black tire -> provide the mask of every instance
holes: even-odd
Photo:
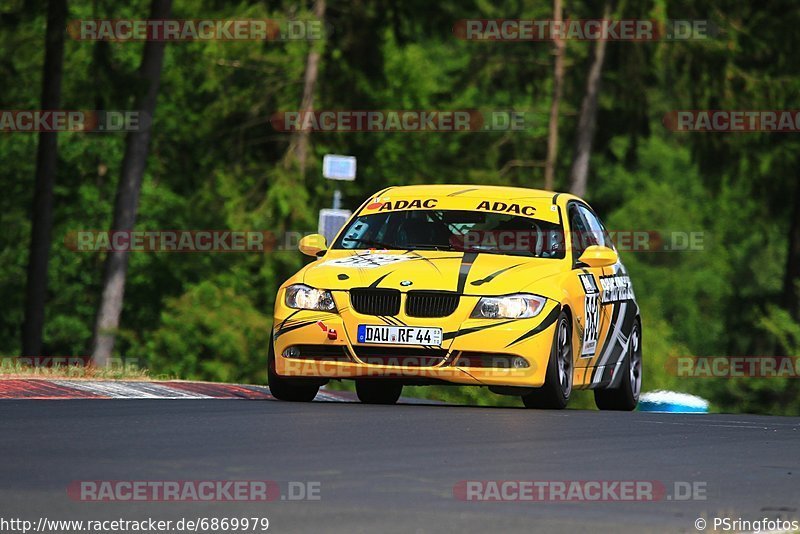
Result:
[[[356,380],[356,392],[359,399],[362,403],[371,404],[393,405],[397,402],[401,395],[403,387],[401,383],[389,380]]]
[[[281,377],[275,373],[275,356],[273,339],[271,337],[268,355],[268,367],[267,371],[268,379],[268,385],[271,393],[276,399],[284,401],[303,402],[309,402],[313,400],[317,394],[320,386],[316,383],[301,379],[293,379]]]
[[[621,367],[622,377],[619,387],[611,389],[599,389],[594,391],[596,407],[601,410],[624,411],[631,411],[635,409],[638,403],[641,390],[642,369],[641,327],[637,319],[631,332],[628,352]]]
[[[557,320],[550,356],[548,362],[544,385],[530,393],[521,397],[526,408],[547,409],[562,409],[567,406],[572,389],[573,379],[573,372],[572,329],[571,322],[567,313],[563,310]]]

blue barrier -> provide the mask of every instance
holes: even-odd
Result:
[[[657,390],[659,391],[648,392],[641,395],[638,407],[638,411],[649,412],[678,413],[708,413],[709,401],[697,396],[673,391]]]

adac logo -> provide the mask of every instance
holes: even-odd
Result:
[[[513,203],[509,204],[504,202],[495,202],[491,203],[488,201],[483,201],[475,208],[478,210],[482,210],[500,212],[519,214],[527,216],[534,216],[536,209],[532,206],[520,206],[519,204]]]
[[[385,201],[378,211],[411,209],[434,208],[438,204],[438,199],[414,199],[412,200],[407,200]]]
[[[388,199],[384,200],[377,196],[373,201],[366,205],[366,210],[376,210],[380,211],[414,209],[422,209],[424,208],[431,209],[436,207],[438,203],[438,199],[425,199],[397,200],[393,201]]]

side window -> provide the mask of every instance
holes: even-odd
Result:
[[[586,237],[589,232],[587,224],[577,204],[571,204],[569,210],[570,234],[572,242],[573,260],[577,260],[588,246]]]
[[[588,246],[597,245],[604,246],[615,249],[614,245],[602,223],[592,211],[582,204],[575,203],[570,205],[569,212],[570,226],[572,242],[573,258],[576,261]]]
[[[589,230],[589,234],[587,237],[588,245],[596,245],[605,246],[613,249],[614,246],[605,228],[602,223],[596,215],[584,206],[580,205],[578,207],[582,217],[584,219]]]

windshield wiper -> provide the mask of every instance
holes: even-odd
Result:
[[[374,240],[359,238],[343,237],[341,241],[346,241],[357,242],[361,244],[388,249],[400,249],[395,245]]]
[[[454,251],[455,249],[450,245],[423,244],[417,243],[406,244],[406,248],[411,250],[418,249],[426,250],[449,251]]]

